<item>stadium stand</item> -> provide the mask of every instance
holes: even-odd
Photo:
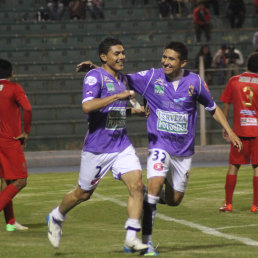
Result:
[[[131,5],[131,1],[119,0],[109,0],[104,3],[105,20],[92,20],[87,10],[86,20],[70,21],[67,8],[62,21],[37,21],[37,13],[40,7],[46,5],[46,0],[0,0],[0,17],[1,23],[0,32],[1,58],[9,59],[14,65],[15,79],[24,87],[33,106],[33,119],[32,130],[28,150],[80,149],[87,127],[85,116],[82,112],[80,103],[83,74],[75,74],[75,65],[84,60],[91,60],[98,63],[97,48],[100,41],[107,36],[114,36],[122,40],[126,47],[127,61],[125,72],[133,72],[152,67],[159,67],[162,50],[164,43],[173,40],[182,41],[187,44],[189,51],[189,58],[188,69],[194,69],[194,59],[200,48],[200,44],[195,43],[192,19],[183,15],[172,20],[168,18],[159,19],[156,0],[150,0],[148,5]],[[246,17],[243,29],[232,30],[225,16],[225,8],[221,7],[221,16],[212,16],[212,27],[210,49],[213,54],[223,44],[235,44],[242,52],[246,60],[248,53],[253,52],[252,40],[253,34],[257,30],[258,18],[255,14],[252,0],[246,0]],[[131,116],[128,120],[128,133],[136,147],[147,146],[145,119]],[[221,137],[221,130],[207,112],[206,116],[207,144],[213,144],[224,143]],[[215,100],[220,106],[219,96],[226,85],[209,85],[210,89]],[[199,128],[196,143],[199,144]]]

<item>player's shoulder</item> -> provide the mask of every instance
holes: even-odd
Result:
[[[5,81],[0,82],[10,90],[15,91],[19,90],[23,90],[22,86],[16,82],[11,81],[7,80],[3,80]]]
[[[96,84],[98,83],[96,82],[100,82],[102,76],[101,73],[102,72],[100,68],[96,68],[91,70],[85,75],[84,80],[84,84],[86,84],[92,86]]]

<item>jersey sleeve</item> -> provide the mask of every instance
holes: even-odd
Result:
[[[88,72],[84,79],[83,83],[82,98],[82,103],[83,103],[92,99],[100,97],[100,92],[103,85],[103,79],[100,73],[101,72],[95,71],[97,70],[93,70],[89,72]]]
[[[232,100],[232,79],[230,79],[225,89],[220,98],[221,101],[225,103],[230,104]]]
[[[127,74],[127,76],[129,87],[133,89],[137,92],[143,96],[153,76],[154,70],[155,69],[152,69],[143,71],[133,74]]]
[[[22,87],[18,84],[15,92],[15,97],[16,101],[23,111],[23,118],[24,128],[24,132],[28,133],[30,132],[32,116],[32,108],[30,103]]]
[[[199,90],[198,88],[199,93],[198,98],[198,102],[204,106],[207,111],[212,111],[216,109],[216,104],[213,99],[207,85],[204,81],[200,79]]]

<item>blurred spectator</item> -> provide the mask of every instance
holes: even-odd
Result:
[[[252,40],[255,51],[258,52],[258,31],[256,32],[255,32],[253,36],[253,40]]]
[[[200,49],[195,59],[195,68],[199,69],[199,63],[200,57],[203,57],[203,60],[205,72],[205,81],[209,84],[213,83],[212,82],[212,76],[210,71],[206,71],[206,69],[210,69],[212,64],[212,55],[211,53],[208,45],[203,45]]]
[[[104,0],[88,0],[87,3],[88,8],[90,12],[92,19],[96,19],[99,18],[104,19],[104,14],[103,10],[104,4]]]
[[[216,78],[218,79],[216,83],[220,84],[224,84],[225,83],[226,73],[224,69],[226,68],[226,61],[227,63],[226,55],[227,47],[224,43],[220,48],[215,54],[213,57],[212,65],[212,67],[217,68],[218,68],[218,70]]]
[[[227,17],[229,20],[232,29],[233,28],[241,28],[244,22],[245,18],[245,5],[243,0],[229,0],[226,13],[227,13]]]
[[[85,0],[74,0],[70,1],[69,5],[68,5],[70,13],[70,19],[74,20],[78,20],[85,19],[86,15],[86,4]]]
[[[254,0],[254,3],[255,13],[258,14],[258,0]]]
[[[180,4],[181,0],[167,0],[170,7],[170,17],[173,18],[175,16],[179,18],[180,16],[181,18],[181,6]]]
[[[44,21],[49,20],[49,14],[47,9],[42,6],[41,6],[38,12],[37,13],[37,21]]]
[[[61,19],[63,15],[65,10],[64,5],[61,1],[57,0],[53,0],[47,4],[49,16],[51,20],[61,20]]]
[[[204,31],[207,43],[208,42],[210,41],[210,21],[211,19],[209,10],[205,7],[204,2],[200,2],[193,12],[193,19],[195,27],[195,31],[196,39],[197,42],[200,42],[201,36],[201,32]]]
[[[143,0],[143,4],[145,5],[149,3],[149,0]],[[136,0],[131,0],[131,4],[134,5],[135,4]],[[138,0],[137,0],[138,3],[140,1]]]
[[[209,9],[210,9],[210,6],[212,6],[214,15],[218,16],[219,14],[219,1],[217,0],[206,0],[205,3],[205,7]]]
[[[240,73],[239,69],[242,64],[243,66],[244,62],[243,56],[240,50],[236,49],[234,45],[232,45],[228,47],[226,53],[226,67],[230,70],[227,70],[226,80],[228,81],[231,77]]]
[[[162,18],[167,17],[171,12],[171,5],[170,5],[171,3],[167,0],[157,0],[159,12],[159,17]]]

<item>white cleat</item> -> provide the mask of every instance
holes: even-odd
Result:
[[[60,221],[55,220],[51,213],[48,216],[47,221],[48,219],[48,238],[50,242],[54,248],[59,248],[62,232],[62,222]]]
[[[147,244],[143,244],[142,241],[137,238],[133,239],[129,241],[126,241],[124,244],[124,252],[127,253],[142,251],[144,251],[148,249],[148,245]]]
[[[16,229],[17,230],[24,231],[22,230],[27,230],[30,229],[26,226],[21,225],[21,224],[16,221],[15,223]]]

